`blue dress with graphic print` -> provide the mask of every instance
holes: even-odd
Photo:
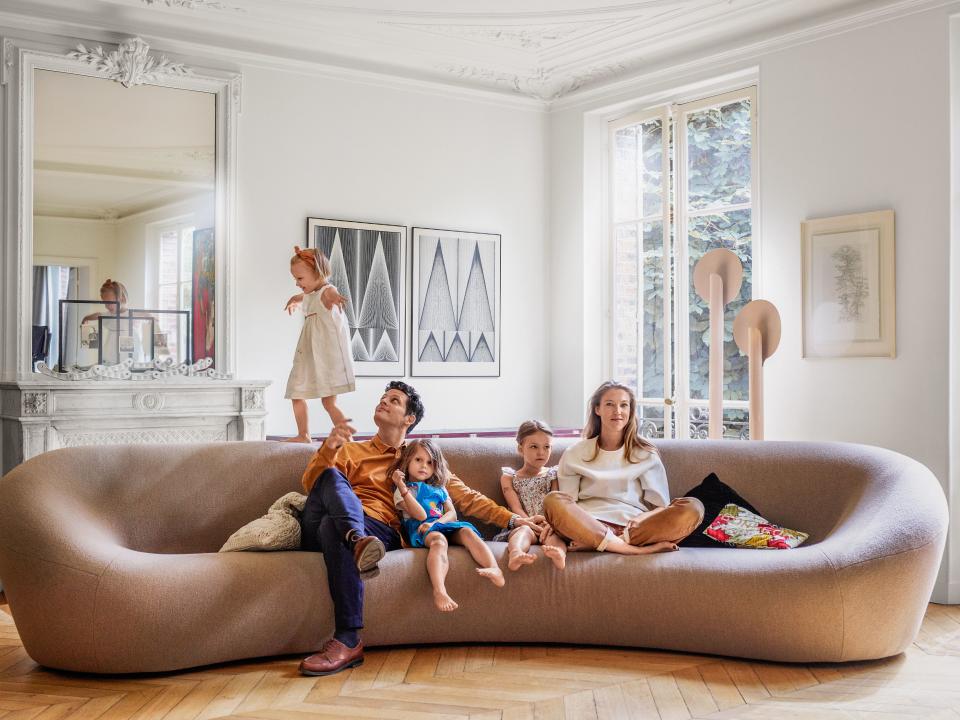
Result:
[[[470,522],[458,521],[444,523],[434,522],[426,533],[419,532],[419,527],[422,523],[434,521],[444,514],[444,505],[449,496],[445,488],[435,486],[421,482],[408,482],[407,486],[428,517],[422,521],[412,518],[401,508],[403,530],[411,547],[425,547],[424,540],[426,534],[430,532],[439,532],[446,536],[450,535],[458,530],[466,528],[471,530],[481,537],[480,533]]]

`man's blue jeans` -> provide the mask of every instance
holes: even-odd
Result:
[[[301,519],[301,550],[322,552],[325,560],[329,589],[335,610],[335,626],[337,631],[354,630],[363,627],[363,608],[364,590],[354,558],[352,548],[345,539],[351,530],[357,530],[360,535],[374,535],[381,540],[388,551],[400,548],[400,535],[387,525],[364,514],[362,506],[346,477],[336,468],[328,468],[316,481],[307,499]]]

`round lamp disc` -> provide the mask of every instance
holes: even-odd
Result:
[[[781,321],[779,313],[773,304],[765,300],[754,300],[743,307],[734,320],[733,329],[734,339],[742,354],[747,355],[749,346],[749,328],[754,327],[760,331],[762,339],[762,359],[766,361],[777,349],[781,335]]]
[[[709,302],[710,288],[710,275],[715,274],[720,275],[723,285],[723,302],[725,306],[739,294],[743,276],[743,267],[741,261],[735,253],[725,248],[719,248],[707,252],[697,263],[694,269],[693,278],[695,290],[704,301]]]

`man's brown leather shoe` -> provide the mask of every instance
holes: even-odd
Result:
[[[377,576],[379,572],[378,563],[385,555],[385,547],[382,541],[377,537],[368,535],[357,540],[353,547],[354,558],[360,575],[361,580],[367,580]]]
[[[334,638],[332,638],[326,642],[321,651],[306,658],[300,663],[299,670],[301,674],[311,676],[324,676],[334,674],[349,668],[360,666],[364,662],[363,644],[360,640],[355,648],[350,648]]]

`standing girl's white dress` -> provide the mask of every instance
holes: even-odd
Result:
[[[335,305],[328,310],[319,298],[324,290],[332,286],[328,284],[313,292],[304,294],[301,306],[305,318],[286,388],[285,399],[309,399],[327,397],[355,391],[355,380],[347,319],[339,306]]]

